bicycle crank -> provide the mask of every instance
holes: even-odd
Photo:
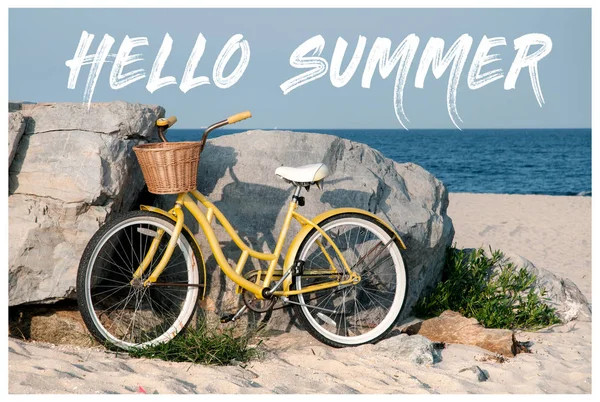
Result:
[[[253,293],[243,289],[242,296],[245,305],[252,311],[259,313],[264,313],[272,309],[276,302],[278,298],[273,297],[269,299],[258,299]],[[245,278],[252,282],[256,282],[257,274],[254,273],[252,274]]]

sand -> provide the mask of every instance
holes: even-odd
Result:
[[[571,279],[591,303],[592,286],[591,275],[591,242],[592,236],[591,197],[484,194],[451,193],[448,215],[452,218],[455,230],[454,240],[459,248],[485,246],[490,245],[494,249],[511,251],[526,258],[539,267],[545,268],[559,276]]]
[[[371,344],[356,348],[334,349],[323,345],[304,332],[295,332],[266,339],[261,346],[264,353],[262,358],[243,365],[216,367],[131,358],[97,349],[24,342],[9,338],[9,393],[125,394],[138,393],[178,394],[203,393],[221,394],[310,393],[433,393],[437,394],[466,393],[591,393],[591,322],[576,321],[537,332],[518,332],[517,340],[533,342],[532,354],[520,354],[504,363],[480,360],[486,354],[482,349],[461,345],[450,345],[442,351],[442,361],[433,365],[417,365],[408,361],[394,360]],[[591,197],[568,197],[501,195],[482,195],[457,193],[449,195],[451,203],[448,214],[452,217],[456,231],[455,240],[457,248],[487,246],[523,255],[535,264],[574,281],[591,302]],[[490,376],[486,382],[480,382],[470,368],[476,365]]]

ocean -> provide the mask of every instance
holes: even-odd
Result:
[[[565,195],[578,195],[591,196],[591,129],[480,129],[456,130],[416,129],[408,131],[393,129],[292,129],[291,131],[329,134],[366,144],[379,151],[385,156],[400,163],[411,162],[418,164],[444,182],[450,192]],[[203,129],[170,129],[167,136],[170,141],[194,141],[201,137]],[[231,129],[217,129],[210,134],[211,138],[246,131]]]

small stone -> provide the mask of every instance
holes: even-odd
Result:
[[[483,370],[478,366],[475,365],[468,368],[464,368],[459,371],[460,372],[469,371],[469,370],[476,374],[479,382],[483,382],[488,380],[489,379],[489,375],[487,371]]]
[[[409,336],[402,334],[381,341],[375,345],[375,351],[384,352],[385,355],[396,360],[403,361],[409,361],[417,365],[429,365],[437,363],[442,360],[440,350],[436,348],[430,340],[420,335]]]
[[[504,363],[508,361],[508,359],[503,356],[499,354],[486,354],[482,355],[478,355],[474,356],[475,361],[485,362],[489,362]]]

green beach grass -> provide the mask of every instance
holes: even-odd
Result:
[[[250,347],[251,336],[235,334],[234,328],[211,329],[206,325],[201,325],[197,328],[193,329],[188,328],[184,333],[166,343],[128,351],[131,357],[161,359],[166,361],[183,362],[210,365],[228,365],[247,362],[251,359],[259,356],[260,352],[257,348],[260,342]]]
[[[534,286],[536,277],[524,269],[504,260],[503,252],[490,250],[490,256],[481,248],[469,253],[455,248],[448,248],[442,280],[430,295],[420,299],[413,309],[413,314],[421,318],[429,318],[438,316],[445,310],[456,311],[469,318],[475,318],[486,328],[521,329],[533,330],[560,323],[554,309],[543,303],[545,289],[536,290]]]

